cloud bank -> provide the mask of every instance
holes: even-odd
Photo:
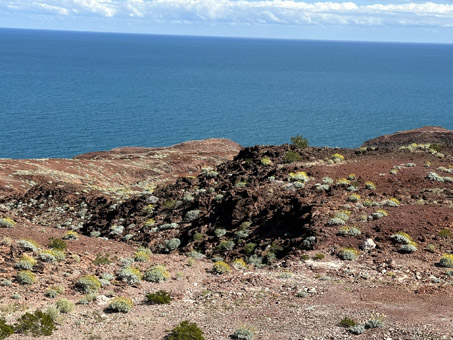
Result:
[[[90,0],[0,0],[0,12],[14,15],[21,14],[68,17],[90,17],[139,19],[148,21],[152,23],[204,23],[213,24],[218,23],[235,24],[320,25],[372,26],[400,26],[435,27],[448,28],[453,27],[453,3],[416,2],[360,4],[353,2],[317,2],[313,3],[288,0],[248,1],[242,0]]]

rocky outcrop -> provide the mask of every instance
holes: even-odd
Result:
[[[453,131],[441,127],[433,126],[427,126],[417,129],[409,130],[397,132],[393,134],[381,136],[364,142],[362,146],[365,147],[378,147],[384,149],[399,148],[397,147],[408,145],[412,143],[423,144],[440,144],[451,147],[453,146]]]

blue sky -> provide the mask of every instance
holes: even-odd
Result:
[[[114,32],[137,33],[199,35],[280,38],[377,41],[430,42],[453,43],[453,0],[446,0],[431,2],[416,0],[359,0],[343,1],[249,0],[0,0],[0,27]]]

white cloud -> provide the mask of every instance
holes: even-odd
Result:
[[[141,18],[153,23],[191,22],[245,24],[311,25],[394,26],[412,26],[453,27],[453,4],[427,2],[423,3],[411,2],[389,4],[389,3],[362,5],[352,2],[321,2],[311,3],[288,0],[247,1],[241,0],[91,0],[11,0],[4,3],[0,0],[0,9],[8,13],[25,13],[64,16],[81,16],[127,18]]]

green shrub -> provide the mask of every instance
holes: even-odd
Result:
[[[55,289],[48,289],[45,294],[45,296],[50,298],[54,298],[58,295],[59,295],[58,291]]]
[[[262,165],[268,166],[273,164],[271,159],[269,157],[265,156],[260,160],[260,161]]]
[[[289,163],[298,162],[302,161],[302,157],[299,153],[289,150],[291,151],[286,152],[282,159],[283,163]]]
[[[191,222],[196,219],[197,219],[200,213],[200,210],[190,210],[185,214],[184,221],[187,222]]]
[[[77,232],[73,231],[70,231],[66,232],[62,238],[64,240],[77,240],[79,236]]]
[[[33,270],[33,267],[36,263],[37,262],[33,257],[26,254],[25,253],[15,265],[16,270],[17,269],[24,270]]]
[[[222,261],[217,261],[219,262],[214,263],[212,270],[213,273],[216,274],[224,274],[230,272],[231,270],[230,266],[226,263]]]
[[[117,312],[126,313],[130,311],[133,306],[133,303],[131,299],[124,297],[117,297],[112,299],[108,306],[108,310],[111,312]]]
[[[244,247],[244,252],[245,254],[249,254],[253,253],[257,245],[256,243],[250,242],[252,243],[247,243]]]
[[[358,202],[361,198],[362,197],[358,194],[352,194],[348,197],[348,201],[351,202]]]
[[[300,135],[295,135],[297,136],[293,136],[290,138],[291,144],[299,148],[305,149],[306,148],[309,146],[308,141],[307,139]]]
[[[214,235],[215,233],[216,237],[220,238],[226,234],[226,229],[220,228],[218,228],[214,230]]]
[[[201,233],[195,233],[193,236],[193,240],[195,241],[199,241],[203,239],[203,234]]]
[[[302,254],[301,256],[301,260],[304,261],[306,261],[310,259],[310,256],[307,254]]]
[[[223,252],[231,250],[235,247],[235,242],[231,240],[227,240],[220,242],[220,244],[218,246],[218,251]]]
[[[52,254],[52,250],[43,250],[45,251],[41,251],[37,256],[38,259],[43,262],[55,263],[56,261],[56,259],[53,253]]]
[[[23,334],[30,334],[35,337],[43,335],[44,336],[50,336],[56,328],[55,324],[51,316],[37,309],[33,314],[29,313],[26,313],[20,317],[15,325],[15,332]]]
[[[178,238],[174,238],[167,241],[166,240],[165,249],[168,253],[169,252],[178,248],[181,243],[180,239]]]
[[[158,265],[156,265],[147,271],[144,275],[144,280],[151,282],[159,283],[165,281],[170,278],[170,275],[164,266]]]
[[[413,244],[405,244],[400,247],[400,252],[405,253],[412,253],[417,251],[419,249]]]
[[[353,227],[345,226],[339,228],[338,234],[344,236],[357,236],[361,235],[361,231],[357,227]]]
[[[252,340],[254,336],[254,333],[250,330],[246,328],[240,328],[236,330],[235,330],[231,336],[233,339],[242,340]]]
[[[338,163],[344,161],[344,156],[338,153],[336,153],[330,156],[332,157],[330,158],[334,163]]]
[[[64,240],[56,238],[50,238],[49,241],[48,246],[49,248],[63,251],[67,249],[67,246]]]
[[[101,284],[99,280],[96,276],[92,275],[88,275],[81,278],[77,281],[76,286],[78,290],[85,294],[88,294],[95,293],[101,288]]]
[[[132,267],[125,267],[120,270],[118,274],[118,277],[124,281],[126,281],[129,285],[133,285],[138,283],[141,281],[142,275],[142,274],[138,268]]]
[[[195,323],[191,323],[188,321],[184,321],[170,331],[170,334],[168,334],[166,340],[205,340],[202,330]]]
[[[341,250],[340,254],[339,254],[341,259],[350,261],[356,259],[359,253],[359,251],[353,248],[345,248]]]
[[[362,325],[355,325],[357,326],[353,326],[349,328],[349,332],[355,335],[357,335],[361,334],[365,331],[365,327]]]
[[[340,321],[339,326],[347,328],[352,327],[357,325],[357,322],[354,320],[348,317],[345,317]]]
[[[21,246],[23,250],[35,252],[36,251],[39,249],[39,246],[37,242],[33,240],[29,239],[22,239],[18,241],[17,240],[17,244]]]
[[[325,255],[320,253],[317,253],[316,255],[315,253],[314,260],[321,260],[325,258]]]
[[[74,308],[74,303],[71,301],[65,298],[61,298],[63,299],[59,299],[56,303],[56,307],[61,313],[66,314],[71,312]]]
[[[111,264],[111,260],[110,259],[109,254],[101,255],[102,254],[97,254],[95,260],[92,262],[96,265],[107,265]]]
[[[171,302],[172,298],[169,294],[169,293],[163,290],[159,290],[158,292],[152,293],[146,295],[146,302],[149,304],[168,304]]]
[[[235,259],[232,263],[233,268],[235,268],[237,270],[242,269],[246,269],[247,267],[247,265],[243,259]]]
[[[365,183],[365,187],[370,190],[374,190],[376,189],[376,185],[371,181],[366,181]]]
[[[28,270],[23,270],[18,272],[16,278],[18,283],[19,282],[21,284],[32,284],[36,282],[36,278],[35,274]]]
[[[436,152],[441,152],[443,147],[443,145],[441,144],[436,143],[438,144],[431,144],[429,147],[430,149],[435,151]]]
[[[0,318],[0,340],[6,339],[8,337],[14,333],[14,327],[10,325],[7,324],[5,319],[4,318]]]
[[[378,328],[383,327],[383,321],[378,319],[371,319],[367,321],[366,320],[365,327],[367,329]]]
[[[453,233],[450,229],[446,228],[438,232],[437,236],[441,237],[442,238],[446,238],[453,237]]]
[[[262,257],[259,256],[255,254],[252,254],[248,259],[248,263],[253,265],[254,266],[258,268],[263,266],[263,261]]]
[[[9,218],[0,218],[0,228],[13,228],[16,224],[17,223],[13,220]]]
[[[137,251],[134,257],[135,261],[140,262],[147,262],[150,258],[150,256],[145,252],[141,251]]]
[[[439,265],[443,267],[452,268],[453,268],[453,254],[444,254],[441,258],[439,262]]]

